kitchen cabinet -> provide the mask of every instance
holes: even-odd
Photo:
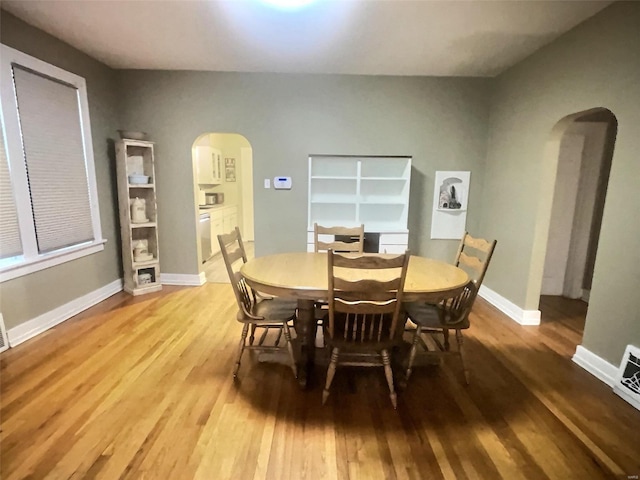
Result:
[[[160,274],[157,213],[154,160],[154,142],[126,139],[116,142],[116,165],[124,279],[124,290],[133,295],[138,295],[161,290]]]
[[[220,252],[220,248],[217,236],[224,233],[223,224],[223,218],[221,209],[215,212],[211,211],[211,230],[212,248],[212,252],[214,255]],[[214,210],[213,208],[209,210]]]
[[[211,225],[212,253],[215,254],[219,252],[220,248],[217,236],[218,235],[231,232],[238,224],[238,219],[237,206],[235,205],[226,206],[221,205],[206,210],[210,212]]]
[[[309,158],[309,188],[307,249],[313,252],[313,227],[314,223],[326,226],[354,226],[365,225],[365,233],[379,234],[379,252],[400,253],[407,249],[408,239],[407,220],[408,216],[411,157],[383,157],[375,156],[365,157],[317,155]]]
[[[236,226],[238,226],[237,217],[237,207],[228,207],[223,216],[223,229],[225,233],[228,233],[235,229]]]
[[[208,146],[196,146],[195,149],[196,165],[198,184],[203,185],[220,185],[222,176],[221,151],[215,148]]]

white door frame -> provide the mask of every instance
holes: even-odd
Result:
[[[247,241],[254,241],[254,207],[253,184],[253,167],[252,148],[242,147],[240,160],[241,164],[241,182],[242,226],[243,238]]]
[[[556,179],[547,245],[547,249],[541,291],[541,295],[563,295],[566,271],[570,247],[574,215],[576,206],[580,173],[584,143],[584,136],[571,133],[565,133],[561,140]]]

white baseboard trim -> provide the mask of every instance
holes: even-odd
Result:
[[[204,272],[200,272],[200,273],[196,275],[192,274],[181,274],[161,273],[160,278],[162,284],[169,285],[196,286],[200,286],[206,284],[206,276]]]
[[[57,325],[62,322],[119,292],[123,290],[123,279],[118,279],[102,287],[23,323],[7,331],[8,340],[11,347],[16,346]]]
[[[528,326],[540,324],[540,310],[524,310],[505,298],[495,292],[482,284],[478,293],[479,295],[519,324]]]
[[[612,387],[615,383],[619,368],[606,361],[582,346],[578,345],[575,353],[572,358],[573,361],[587,371],[603,382]]]
[[[583,302],[589,303],[590,295],[590,289],[583,289],[581,298]]]

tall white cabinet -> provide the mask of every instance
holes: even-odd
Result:
[[[408,232],[407,225],[411,168],[411,157],[380,157],[326,156],[322,155],[309,157],[309,189],[307,250],[313,252],[313,225],[316,223],[327,226],[357,226],[364,224],[366,233],[379,233],[379,253],[403,253],[408,244]]]
[[[153,142],[123,139],[116,142],[117,177],[124,277],[124,290],[134,296],[161,290],[159,257],[157,213]]]
[[[196,164],[198,184],[203,185],[218,185],[222,183],[222,157],[220,150],[214,148],[209,146],[196,146],[195,149]]]

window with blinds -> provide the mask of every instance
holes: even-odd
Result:
[[[23,146],[38,248],[38,252],[45,252],[93,240],[93,236],[85,157],[82,139],[79,107],[76,88],[14,65],[13,72]]]
[[[0,66],[2,123],[3,131],[0,153],[0,281],[12,278],[102,250],[104,242],[101,237],[86,90],[84,79],[3,45]]]
[[[20,234],[13,187],[12,186],[5,146],[4,134],[0,131],[2,137],[0,143],[0,259],[15,257],[22,255],[22,246]]]

